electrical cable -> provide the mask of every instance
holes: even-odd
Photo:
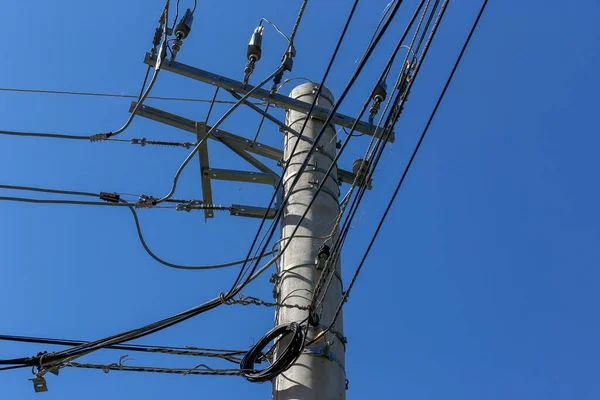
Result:
[[[147,373],[157,373],[185,375],[234,376],[238,376],[242,373],[237,369],[221,369],[211,368],[204,364],[200,364],[193,368],[173,368],[159,367],[137,366],[132,366],[121,364],[123,362],[107,364],[97,364],[70,362],[68,362],[58,368],[64,368],[69,367],[73,368],[94,369],[99,369],[106,373],[110,371],[142,372]]]
[[[83,136],[69,135],[22,132],[0,131],[0,134],[22,136],[30,136],[67,139],[80,140],[89,140],[93,142],[102,140],[106,140],[121,133],[128,128],[135,117],[138,109],[148,96],[157,79],[162,63],[162,58],[165,54],[166,45],[168,33],[168,28],[166,22],[163,31],[164,37],[159,54],[158,60],[156,64],[154,73],[147,88],[144,91],[144,87],[150,72],[150,66],[147,68],[144,80],[144,83],[136,104],[130,115],[123,126],[117,130],[113,132]],[[168,12],[169,0],[167,0],[163,11],[165,18],[165,22],[168,18]]]
[[[180,0],[176,0],[176,5],[175,9],[176,11],[175,16],[171,29],[171,31],[174,31],[177,21],[179,13],[179,6]]]
[[[355,283],[368,255],[393,204],[416,156],[433,120],[458,67],[483,14],[489,0],[484,1],[458,56],[455,62],[448,78],[440,94],[416,145],[389,202],[388,203],[375,231],[363,256],[342,299],[339,303],[331,323],[325,332],[330,330],[335,323],[348,296],[350,291]],[[447,0],[442,6],[442,12],[445,11],[444,5],[447,4]],[[434,28],[436,29],[437,22]]]
[[[193,316],[213,308],[222,303],[220,298],[208,302],[194,308],[161,321],[130,331],[94,342],[88,343],[82,346],[71,349],[68,351],[44,357],[45,361],[50,362],[61,357],[73,358],[98,349],[114,343],[144,336],[180,322]],[[254,279],[268,267],[269,263],[253,274],[245,284]],[[27,365],[36,365],[35,362],[40,361],[38,356],[25,360],[31,364]],[[270,263],[275,262],[272,259]]]
[[[8,201],[32,203],[43,204],[58,204],[81,205],[107,206],[110,207],[126,207],[131,211],[134,221],[138,238],[144,249],[154,260],[166,266],[177,269],[188,270],[204,270],[224,268],[241,264],[247,260],[243,259],[225,263],[210,265],[193,266],[181,265],[169,262],[157,256],[148,246],[144,238],[138,216],[134,206],[120,198],[118,203],[108,202],[96,202],[73,200],[57,200],[35,199],[1,196],[0,201]],[[38,192],[70,195],[92,197],[98,198],[100,194],[88,192],[72,191],[21,186],[5,185],[0,185],[1,189],[33,191]],[[271,252],[261,256],[262,258],[275,253]],[[174,208],[170,206],[162,206],[162,208]]]
[[[42,367],[42,361],[53,362],[53,365],[58,365],[64,360],[76,358],[111,345],[122,343],[143,337],[177,324],[202,313],[206,312],[219,306],[224,303],[223,294],[213,299],[183,312],[148,325],[132,330],[80,345],[64,351],[48,354],[34,356],[16,359],[6,360],[0,360],[0,364],[22,364],[26,366],[35,366]],[[268,269],[271,265],[277,261],[278,256],[270,260],[251,276],[248,282],[253,281]]]
[[[351,224],[366,191],[367,185],[371,178],[379,162],[387,143],[387,139],[391,133],[395,124],[400,115],[398,112],[394,117],[395,121],[391,121],[392,114],[389,114],[385,123],[386,128],[378,140],[373,137],[368,145],[362,162],[358,170],[360,171],[367,167],[367,172],[362,174],[362,178],[358,185],[353,185],[350,189],[349,194],[350,196],[356,186],[360,187],[358,193],[354,198],[348,215],[345,220],[337,240],[331,249],[330,264],[335,266],[340,256],[341,250],[350,229]],[[319,284],[326,280],[325,289],[321,295],[316,290],[311,300],[311,312],[315,313],[324,300],[335,273],[335,268],[330,268],[327,277],[323,276],[327,269],[324,269],[319,279]],[[408,83],[406,91],[398,93],[394,101],[394,109],[399,110],[403,108],[414,79]],[[427,0],[420,19],[409,46],[400,45],[397,50],[403,47],[412,48],[416,39],[429,8],[430,0]],[[394,91],[400,91],[402,86],[401,82],[404,72],[404,68],[410,55],[410,51],[404,59],[402,63],[402,67],[397,80],[394,86]],[[392,100],[392,96],[390,96],[377,125],[378,130]],[[430,18],[434,14],[437,7],[437,1],[430,14]],[[387,64],[386,69],[388,74],[390,70],[391,64]],[[411,22],[407,28],[411,28],[412,22]],[[341,212],[346,212],[344,208]],[[320,295],[321,299],[317,299]]]
[[[244,378],[251,382],[259,383],[269,381],[273,379],[286,370],[297,360],[301,353],[305,335],[299,323],[292,322],[292,323],[280,325],[273,328],[260,339],[243,358],[240,363],[240,369]],[[283,350],[278,353],[277,357],[269,366],[264,369],[259,371],[255,370],[255,365],[258,359],[264,356],[264,348],[272,341],[283,336],[291,335],[291,338]]]
[[[355,0],[349,14],[344,27],[329,62],[323,77],[312,102],[307,114],[307,118],[304,123],[300,131],[300,135],[298,139],[302,136],[307,124],[308,118],[312,112],[317,102],[323,86],[330,72],[337,55],[353,17],[359,0]],[[282,180],[280,180],[271,199],[259,226],[256,234],[252,242],[247,255],[248,260],[252,255],[253,249],[257,242],[263,227],[267,220],[268,213],[272,208],[277,198],[277,194],[281,187]],[[246,263],[244,263],[232,287],[228,293],[231,294],[234,287],[240,283],[245,274]],[[284,176],[291,162],[289,158],[283,168],[282,176]],[[275,222],[279,217],[277,214],[268,230],[274,231],[275,227]],[[284,200],[278,209],[282,210],[285,203]],[[313,147],[316,146],[317,141],[315,139]],[[299,139],[294,147],[294,151],[299,141]],[[269,238],[265,246],[270,242]],[[303,171],[302,166],[299,171]],[[253,271],[256,267],[255,265],[252,269]],[[306,160],[310,159],[307,155]],[[266,246],[263,250],[265,252]]]
[[[166,54],[166,49],[169,31],[168,26],[168,18],[169,0],[167,0],[164,9],[164,17],[163,38],[157,58],[157,61],[155,66],[153,75],[146,89],[142,93],[135,105],[124,125],[115,131],[110,132],[103,134],[96,134],[89,137],[90,141],[95,141],[104,140],[118,135],[125,131],[129,127],[136,115],[138,110],[146,99],[155,84],[162,66],[162,63]],[[146,74],[149,74],[150,68],[149,65]]]
[[[314,143],[317,144],[328,127],[333,116],[342,102],[376,46],[390,24],[402,2],[400,0],[395,6],[373,43],[368,47],[359,64],[353,73],[348,83],[340,97],[333,106],[319,133],[315,136]],[[323,188],[327,180],[325,177],[319,184],[309,204],[307,205],[303,214],[297,223],[291,236],[297,231],[301,222],[306,216],[310,208]],[[317,146],[313,145],[309,150],[300,169],[301,172],[297,174],[292,184],[292,189],[297,184],[302,172],[306,167],[312,154],[313,154]],[[348,135],[341,147],[325,174],[326,178],[330,175],[334,168],[338,159],[347,145],[350,138]],[[376,88],[375,86],[372,92],[358,117],[354,123],[351,132],[355,129],[358,122],[362,115],[366,110]],[[274,220],[275,222],[280,215],[293,190],[289,190],[286,196],[283,200]],[[267,246],[271,239],[275,231],[273,221],[270,231],[268,235],[267,244],[263,247],[262,252],[266,251]],[[305,126],[312,109],[311,107],[303,125]],[[291,152],[293,155],[299,142],[298,140]],[[320,92],[317,91],[313,105],[315,104]],[[407,29],[399,42],[403,41],[408,31]],[[391,57],[388,63],[393,61],[393,57]],[[422,1],[417,10],[421,9]],[[257,266],[256,264],[251,270],[253,271]],[[302,134],[304,128],[299,132]]]
[[[246,351],[236,350],[229,350],[205,348],[187,347],[156,346],[133,344],[127,345],[114,345],[106,347],[106,349],[138,352],[155,353],[159,353],[173,355],[180,355],[213,358],[222,358],[226,360],[239,363],[240,359],[235,359],[235,357],[246,355]],[[6,335],[0,335],[0,341],[6,341],[26,343],[47,344],[52,345],[67,346],[80,345],[88,342],[85,341],[65,339],[61,339],[37,337]]]
[[[277,32],[287,40],[288,44],[291,42],[290,38],[283,32],[280,30],[278,26],[266,18],[261,18],[261,21],[259,22],[259,26],[262,26],[262,21],[266,22],[272,26]]]
[[[73,359],[114,344],[117,344],[137,339],[151,334],[167,328],[207,311],[214,309],[223,303],[223,295],[218,297],[183,312],[148,325],[135,329],[91,342],[76,346],[70,349],[60,352],[45,354],[42,359],[41,355],[16,359],[6,360],[0,360],[0,364],[22,364],[28,366],[46,367],[46,363],[53,365],[59,365],[64,361]],[[277,258],[273,258],[260,269],[253,274],[249,281],[255,280],[275,262]]]
[[[213,97],[208,110],[207,115],[205,119],[205,124],[208,125],[209,119],[211,115],[214,105],[216,102],[217,96],[220,88],[221,87],[217,86],[214,93]],[[236,102],[231,102],[234,103]]]
[[[30,93],[45,94],[68,95],[84,96],[99,97],[116,98],[139,99],[140,95],[105,93],[70,91],[47,90],[37,89],[2,88],[1,88],[0,91],[5,92]],[[146,99],[165,101],[197,102],[200,103],[212,103],[212,100],[206,99],[187,98],[175,97],[147,96]],[[215,104],[235,104],[235,101],[225,100],[215,100]],[[265,102],[256,102],[255,105],[263,105]]]

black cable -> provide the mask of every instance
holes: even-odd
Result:
[[[98,202],[75,200],[32,199],[28,198],[12,197],[0,196],[0,201],[10,201],[40,204],[88,205],[93,206],[122,207],[126,207],[131,211],[134,221],[139,240],[147,254],[159,263],[172,268],[186,270],[203,270],[224,268],[241,264],[247,260],[242,259],[226,263],[210,265],[192,266],[182,265],[171,263],[157,256],[149,247],[144,239],[139,220],[135,207],[124,199],[119,199],[119,203],[107,202]],[[32,191],[44,193],[48,193],[72,195],[98,198],[100,194],[88,192],[73,191],[9,185],[0,185],[0,189]],[[262,259],[266,256],[274,254],[274,251],[260,256]],[[153,206],[160,208],[171,208],[166,206]]]
[[[138,98],[138,101],[142,98],[144,91],[145,86],[146,88],[147,79],[148,79],[151,68],[152,67],[148,66],[144,77],[143,82],[140,89],[140,92],[137,98]]]
[[[4,130],[0,130],[0,134],[5,135],[15,136],[38,137],[53,138],[60,139],[83,140],[89,141],[89,136],[83,136],[71,135],[48,133],[28,132],[8,131]]]
[[[331,329],[340,313],[344,303],[358,276],[388,214],[408,173],[413,162],[443,99],[463,56],[488,2],[488,0],[484,0],[483,4],[456,60],[450,74],[436,103],[432,112],[429,117],[424,129],[398,183],[390,200],[379,222],[375,231],[363,256],[343,297],[338,306],[331,323],[327,330]]]
[[[223,296],[212,300],[186,311],[146,326],[125,332],[82,345],[73,348],[65,351],[51,354],[44,357],[44,362],[51,363],[80,356],[107,346],[113,344],[136,339],[150,334],[186,320],[194,316],[207,311],[216,307],[223,303]],[[37,365],[40,357],[39,356],[26,359],[27,365]],[[245,285],[258,274],[254,273],[251,277],[246,280]],[[242,285],[233,289],[233,292],[241,290]],[[252,271],[257,271],[255,267]]]
[[[292,323],[280,325],[273,328],[262,337],[243,358],[240,363],[240,369],[244,378],[249,381],[257,383],[269,381],[288,369],[298,358],[302,352],[305,335],[303,329],[298,323],[292,322]],[[264,355],[264,349],[268,344],[278,338],[291,335],[291,337],[285,348],[277,354],[277,358],[266,368],[262,370],[255,370],[255,365]]]
[[[0,91],[5,92],[30,93],[45,94],[70,95],[81,96],[117,98],[139,99],[140,95],[105,93],[70,91],[47,90],[39,89],[30,89],[8,88],[2,87]],[[146,99],[166,101],[196,102],[203,103],[211,103],[214,101],[207,99],[203,99],[175,97],[147,96]],[[215,100],[214,103],[223,104],[235,104],[235,101],[223,100]],[[261,105],[266,104],[263,102],[255,102],[254,105]]]
[[[26,368],[30,366],[26,365],[13,365],[15,366],[4,367],[0,368],[0,371],[13,370],[13,369]]]
[[[163,346],[155,346],[136,344],[128,345],[115,345],[107,346],[106,349],[140,352],[173,354],[178,355],[186,355],[207,357],[220,358],[229,358],[246,354],[246,351],[236,350],[230,350],[203,348],[199,348]],[[7,335],[0,335],[0,341],[8,341],[26,343],[47,344],[52,345],[69,346],[80,345],[88,342],[87,341],[64,339]]]
[[[307,116],[301,129],[299,139],[303,134],[308,122],[310,116],[317,102],[325,82],[329,74],[338,52],[354,14],[359,0],[355,0],[346,22],[323,77],[308,111]],[[247,257],[250,258],[252,252],[264,225],[266,222],[268,214],[277,198],[277,194],[282,184],[282,180],[280,180],[277,186],[259,226],[248,253]],[[271,232],[262,250],[264,253],[274,233],[275,227],[275,223],[278,219],[282,211],[289,196],[286,196],[279,208],[279,210],[272,223],[269,229]],[[235,295],[232,291],[234,287],[240,283],[240,281],[245,273],[246,263],[244,263],[237,278],[228,295]],[[294,186],[306,167],[311,154],[309,153],[299,170],[300,171],[296,177],[292,186]],[[336,109],[336,105],[339,106],[339,100],[330,112],[329,121],[324,123],[324,128],[328,126],[331,116],[335,114]],[[311,149],[313,152],[324,130],[324,129],[317,136]],[[282,176],[284,176],[291,162],[291,158],[287,160],[283,169]],[[291,153],[293,154],[300,140],[297,140]],[[257,264],[251,270],[250,275],[257,269]]]
[[[176,11],[175,16],[171,29],[171,31],[174,31],[177,21],[179,13],[179,6],[180,0],[177,0],[176,3]]]
[[[328,262],[332,265],[336,265],[341,253],[342,248],[350,230],[351,224],[355,216],[364,195],[367,189],[367,184],[371,179],[375,171],[386,146],[388,137],[390,136],[403,108],[429,46],[426,47],[415,69],[415,73],[412,78],[408,83],[405,90],[400,89],[403,83],[396,82],[394,89],[397,93],[393,102],[392,112],[387,115],[381,140],[377,141],[369,156],[362,162],[359,170],[366,168],[366,172],[362,174],[362,179],[356,184],[359,188],[358,192],[353,199],[350,207],[337,239],[333,246]],[[419,28],[428,10],[429,2],[428,0],[422,15],[416,31],[411,42],[411,47],[419,32]],[[326,288],[321,297],[324,298],[335,273],[335,269],[331,269],[328,274]],[[318,293],[314,293],[311,302],[311,312],[315,312]],[[430,14],[430,19],[434,15],[438,5],[437,0]],[[396,50],[404,47],[401,42],[398,42]],[[390,71],[391,64],[386,65],[386,74]],[[410,54],[407,54],[403,63],[403,67]],[[423,35],[427,32],[429,24],[427,24]],[[320,280],[326,278],[321,274]],[[412,25],[412,20],[408,25]]]
[[[329,125],[333,116],[342,102],[359,74],[394,17],[403,1],[399,1],[395,6],[391,13],[388,17],[376,38],[368,47],[352,75],[340,98],[336,101],[327,118],[323,123],[323,127],[317,135],[314,140],[315,145],[310,148],[300,169],[300,172],[296,175],[288,193],[282,202],[274,221],[271,225],[271,230],[268,236],[267,242],[261,252],[267,251],[267,246],[275,232],[275,227],[274,223],[281,214],[285,205],[293,191],[293,187],[296,185],[309,162],[311,156],[314,152],[319,141]],[[312,205],[316,200],[318,195],[325,185],[327,179],[324,178],[319,184],[312,199],[306,207],[304,212],[292,233],[292,238],[297,230],[301,222],[307,215]],[[331,176],[330,175],[335,167],[337,161],[349,142],[351,136],[348,136],[342,145],[338,153],[325,173],[325,177]],[[353,124],[350,132],[352,133],[356,128],[358,122],[366,110],[376,89],[376,84],[364,105],[358,117]],[[422,0],[409,24],[410,26],[416,17],[423,4]],[[394,52],[388,61],[388,64],[392,62],[399,48],[398,45]],[[408,32],[408,27],[407,28],[398,43],[403,41]],[[290,153],[293,154],[299,141],[298,140]],[[252,270],[253,271],[258,267],[257,263]],[[317,93],[314,99],[318,98],[319,93]],[[305,121],[305,126],[308,120],[308,115]],[[376,82],[380,82],[381,78]],[[289,245],[289,240],[286,245]]]

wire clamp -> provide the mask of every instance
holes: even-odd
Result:
[[[140,195],[138,200],[135,204],[136,209],[137,208],[152,208],[156,203],[155,199],[151,196],[148,196],[144,194]]]
[[[120,200],[120,195],[116,193],[112,192],[105,192],[101,191],[99,197],[101,200],[112,203],[118,203]]]
[[[199,210],[204,208],[203,205],[202,201],[194,200],[193,200],[186,203],[181,203],[176,205],[176,210],[179,211],[184,211],[189,212],[192,210]]]
[[[104,141],[108,139],[109,138],[109,134],[102,133],[100,134],[95,134],[90,136],[89,139],[91,142]]]

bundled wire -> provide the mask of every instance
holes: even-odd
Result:
[[[332,329],[341,312],[343,305],[347,299],[370,252],[384,222],[395,200],[415,158],[441,103],[464,54],[475,30],[486,7],[488,0],[484,0],[479,12],[464,43],[447,80],[440,94],[416,145],[397,185],[389,201],[364,254],[338,306],[331,322],[327,328],[305,346],[307,346],[321,338],[324,334]],[[443,13],[447,4],[448,0],[446,0],[442,6],[443,8],[441,13]],[[441,16],[441,14],[434,25],[434,29],[437,29],[437,25]]]
[[[398,78],[393,88],[397,93],[393,101],[391,95],[377,125],[378,130],[389,106],[392,105],[392,112],[387,115],[383,131],[380,138],[375,141],[373,137],[367,148],[365,157],[362,162],[359,169],[366,172],[357,176],[358,182],[350,188],[350,196],[356,187],[359,191],[353,199],[337,240],[334,244],[329,264],[336,265],[341,253],[342,248],[348,234],[353,220],[367,188],[367,183],[371,180],[386,146],[388,138],[391,134],[400,116],[415,78],[416,74],[409,79],[404,67],[407,63],[411,52],[409,51],[404,59]],[[326,275],[320,274],[319,283],[327,282],[322,293],[314,292],[311,302],[311,314],[315,314],[318,307],[323,301],[334,276],[335,269],[331,269]],[[422,24],[428,11],[430,0],[426,4],[410,44],[409,48],[411,51],[419,32]],[[429,25],[440,0],[436,0],[418,45],[414,48],[419,49],[422,40],[428,30]],[[428,46],[419,60],[413,59],[416,63],[415,72],[419,70]],[[400,40],[394,50],[394,55],[404,46]],[[417,10],[407,28],[413,24],[419,10]],[[387,74],[391,67],[389,63],[383,73]],[[346,206],[341,211],[346,213]],[[321,299],[317,299],[320,294]]]
[[[264,335],[243,358],[240,363],[240,369],[244,378],[249,381],[257,383],[269,381],[288,369],[298,358],[302,352],[305,335],[303,328],[296,322],[276,326]],[[277,353],[276,359],[266,368],[262,370],[255,370],[255,364],[264,357],[264,348],[271,342],[279,338],[278,342],[290,335],[292,336],[283,350]]]
[[[94,193],[90,192],[72,191],[31,187],[26,186],[4,185],[0,184],[0,189],[31,191],[45,193],[60,194],[104,199],[104,202],[73,200],[36,199],[26,198],[1,196],[0,201],[7,201],[31,203],[42,204],[59,204],[82,205],[98,206],[117,207],[126,207],[131,211],[134,221],[138,237],[145,251],[156,261],[166,266],[177,269],[188,270],[203,270],[224,268],[241,264],[247,260],[242,259],[226,263],[207,265],[182,265],[169,262],[161,258],[154,253],[147,244],[143,235],[138,215],[135,209],[136,205],[130,203],[118,196],[107,200],[107,192]],[[212,206],[206,206],[212,209],[217,209],[220,207]],[[272,252],[260,257],[264,257],[274,253]],[[179,199],[173,202],[180,202]],[[153,206],[159,208],[162,206]],[[189,201],[186,203],[193,203]]]
[[[116,345],[108,346],[106,349],[138,352],[157,353],[172,355],[195,356],[197,357],[220,358],[231,362],[240,363],[240,357],[246,353],[246,351],[190,347],[155,346],[136,344],[131,344],[127,345]],[[86,343],[86,341],[65,339],[45,338],[37,337],[6,335],[0,335],[0,340],[17,342],[69,346],[80,345]]]
[[[296,176],[295,177],[287,194],[282,201],[278,211],[268,231],[265,235],[267,243],[263,247],[257,254],[266,252],[268,244],[276,231],[276,227],[275,223],[278,219],[283,211],[285,205],[293,192],[293,189],[300,179],[302,173],[306,168],[312,155],[316,150],[316,145],[322,137],[329,125],[338,108],[343,101],[377,45],[389,26],[403,1],[398,1],[394,6],[378,33],[376,37],[368,47],[339,98],[333,106],[321,129],[314,139],[314,144],[309,150]],[[318,195],[323,189],[327,180],[335,167],[337,161],[343,152],[352,136],[350,135],[346,139],[326,172],[324,177],[319,184],[310,202],[306,207],[304,212],[291,235],[293,236],[297,231],[301,222],[306,216]],[[373,95],[378,85],[376,85],[364,105],[358,117],[351,128],[351,133],[355,130],[358,122],[366,110]],[[257,241],[264,224],[261,224],[249,251],[248,257],[252,254],[252,250]],[[313,102],[307,114],[309,117],[319,96],[322,84],[317,91]],[[245,263],[235,284],[238,284],[243,275],[243,271],[246,266]],[[307,117],[300,132],[302,134],[309,119]],[[300,141],[296,141],[294,146],[290,153],[294,154],[297,145]],[[389,59],[388,64],[393,62],[395,56],[395,52]],[[408,32],[406,30],[399,41],[400,44]],[[268,208],[271,208],[276,196],[273,196]],[[256,263],[250,270],[250,275],[258,266]],[[331,66],[331,62],[324,77],[325,79]],[[418,12],[423,4],[423,0],[417,10]],[[288,165],[285,165],[283,175],[284,175]],[[354,9],[353,7],[349,20],[351,19]],[[354,7],[358,4],[355,0]],[[287,248],[290,242],[286,243]],[[267,218],[263,218],[264,223]],[[376,82],[380,82],[381,78]],[[346,29],[349,22],[347,22]]]

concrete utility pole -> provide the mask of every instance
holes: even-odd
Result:
[[[314,263],[323,243],[331,246],[332,240],[322,238],[332,234],[339,211],[339,198],[338,174],[335,168],[307,214],[280,260],[276,290],[278,303],[308,306],[321,272]],[[341,315],[331,332],[310,347],[291,368],[276,378],[273,383],[273,400],[290,400],[345,399],[346,378],[344,369],[345,349]],[[285,238],[290,237],[336,154],[336,132],[330,125],[318,144],[321,148],[311,156],[310,163],[298,182],[283,212],[281,226],[282,247],[286,242]],[[335,267],[337,271],[324,300],[319,326],[309,328],[308,337],[312,338],[329,325],[342,296],[339,261]],[[288,191],[312,143],[300,141],[294,154],[290,154],[298,139],[289,131],[285,137],[284,160],[292,160],[284,178],[284,196]],[[281,307],[276,310],[275,325],[306,320],[307,311],[294,308]],[[289,97],[311,104],[318,88],[312,83],[306,83],[296,87]],[[288,108],[286,115],[286,124],[297,131],[301,130],[307,114]],[[321,120],[310,118],[304,131],[304,137],[312,139],[318,134],[324,124]],[[334,103],[333,95],[324,87],[317,103],[321,108],[330,109]]]

